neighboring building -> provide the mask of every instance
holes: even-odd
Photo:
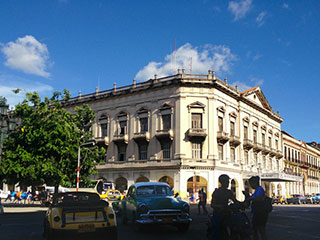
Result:
[[[294,182],[286,183],[286,191],[288,195],[295,194],[305,194],[320,193],[320,150],[316,143],[311,143],[307,144],[304,142],[296,139],[284,131],[282,131],[283,135],[284,151],[284,162],[285,166],[284,171],[287,173],[302,177],[300,182]]]
[[[260,175],[264,186],[269,194],[275,194],[278,190],[284,191],[284,181],[297,181],[297,177],[283,173],[281,124],[283,120],[280,115],[274,112],[259,87],[254,88],[241,92],[227,84],[227,80],[221,81],[210,70],[208,75],[197,75],[185,74],[183,70],[175,75],[162,78],[155,78],[145,82],[138,83],[134,80],[132,85],[119,88],[114,85],[113,89],[99,92],[97,88],[96,93],[71,98],[65,105],[70,111],[77,105],[87,103],[96,112],[96,121],[92,129],[97,142],[107,150],[105,162],[97,166],[99,173],[96,178],[102,177],[115,183],[116,188],[123,190],[133,183],[143,181],[161,181],[169,183],[183,198],[203,188],[208,192],[208,197],[218,186],[218,177],[226,172],[231,178],[231,188],[239,199],[243,198],[241,191],[249,188],[247,179],[253,175]],[[275,182],[276,189],[272,190],[270,182]]]

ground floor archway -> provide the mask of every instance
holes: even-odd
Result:
[[[150,181],[147,177],[143,176],[141,176],[137,178],[135,182],[137,183],[140,182],[149,182]]]
[[[157,181],[166,183],[171,187],[169,188],[173,188],[174,184],[173,179],[171,177],[167,176],[163,176]]]
[[[128,189],[128,183],[127,179],[121,176],[119,177],[115,180],[115,189],[116,189],[123,193],[124,191]]]
[[[196,176],[190,177],[187,181],[187,195],[192,196],[190,195],[194,195],[195,199],[199,198],[198,197],[198,193],[200,190],[204,190],[207,194],[208,189],[208,185],[207,180],[203,177],[195,175]]]

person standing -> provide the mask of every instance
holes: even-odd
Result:
[[[199,197],[198,201],[199,199],[198,206],[198,214],[200,215],[201,212],[200,209],[202,206],[203,212],[206,216],[208,213],[207,208],[206,210],[207,199],[207,195],[204,190],[205,189],[201,189],[200,191],[199,189]]]
[[[266,231],[266,224],[268,219],[268,215],[269,213],[266,209],[264,205],[265,205],[265,193],[264,189],[260,185],[260,177],[258,176],[254,176],[249,179],[249,183],[251,187],[255,190],[251,197],[252,221],[252,225],[254,233],[254,240],[260,240],[258,239],[267,240]]]

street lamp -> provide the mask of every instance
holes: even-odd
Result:
[[[80,148],[86,146],[94,146],[96,144],[95,140],[91,140],[87,142],[82,144],[78,147],[78,156],[77,171],[77,179],[76,190],[78,193],[79,189],[79,185],[80,169]]]

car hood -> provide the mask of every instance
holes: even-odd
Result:
[[[155,196],[151,197],[137,198],[138,201],[137,201],[139,205],[141,204],[145,204],[150,210],[159,209],[178,209],[182,207],[185,202],[184,201],[180,201],[173,197],[167,196]]]

